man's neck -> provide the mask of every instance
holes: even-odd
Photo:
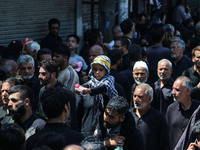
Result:
[[[192,103],[191,98],[189,98],[189,99],[184,101],[180,103],[181,107],[185,112],[187,110],[191,107]]]
[[[76,52],[76,49],[71,49],[71,56],[74,56]]]
[[[182,59],[183,55],[175,59],[173,63],[176,64]]]
[[[56,86],[57,80],[58,79],[52,79],[52,80],[49,84],[45,86],[45,88],[49,88],[54,86],[55,84]]]
[[[31,109],[27,109],[26,113],[20,118],[21,123],[23,123],[30,118],[32,114],[32,110]]]
[[[162,46],[162,41],[156,43],[154,43],[153,46],[154,47]]]
[[[200,74],[200,67],[197,67],[195,64],[194,66],[194,70],[199,74]]]
[[[136,109],[136,113],[139,118],[146,113],[147,113],[147,111],[152,107],[150,106],[148,107],[147,107],[143,109]]]
[[[49,118],[47,122],[50,123],[63,123],[64,125],[66,118],[62,115],[56,118]]]
[[[131,39],[132,39],[132,32],[129,33],[124,35],[125,36]]]
[[[61,71],[67,68],[68,66],[68,62],[66,63],[61,67],[60,66],[60,71]]]
[[[170,78],[169,79],[163,80],[161,80],[160,88],[161,88],[168,82]]]

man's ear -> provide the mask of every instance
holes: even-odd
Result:
[[[30,106],[30,99],[28,98],[27,97],[24,101],[24,105],[27,107],[28,106]]]
[[[122,115],[120,118],[120,122],[122,123],[125,119],[125,115]]]
[[[70,107],[68,103],[68,105],[66,104],[65,103],[64,110],[67,114],[68,113],[70,112]]]

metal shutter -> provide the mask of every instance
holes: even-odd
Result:
[[[75,32],[75,12],[74,14],[75,5],[73,0],[8,0],[10,1],[5,0],[1,0],[0,3],[0,45],[7,46],[11,40],[23,40],[26,36],[36,41],[40,42],[42,38],[44,38],[48,33],[48,20],[51,18],[58,18],[61,23],[61,28],[59,34],[62,38],[65,43],[67,35]]]

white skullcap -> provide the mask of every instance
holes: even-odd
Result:
[[[148,73],[149,71],[148,72],[148,67],[146,63],[147,62],[141,61],[137,61],[134,65],[133,70],[133,72],[135,68],[140,68],[141,67],[145,68]]]

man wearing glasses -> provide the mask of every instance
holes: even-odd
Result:
[[[191,59],[182,53],[184,53],[185,46],[185,42],[183,40],[179,39],[175,39],[171,41],[170,46],[171,56],[173,67],[174,72],[173,70],[172,75],[172,76],[174,80],[182,74],[185,69],[186,71],[186,69],[191,67],[193,64]]]

